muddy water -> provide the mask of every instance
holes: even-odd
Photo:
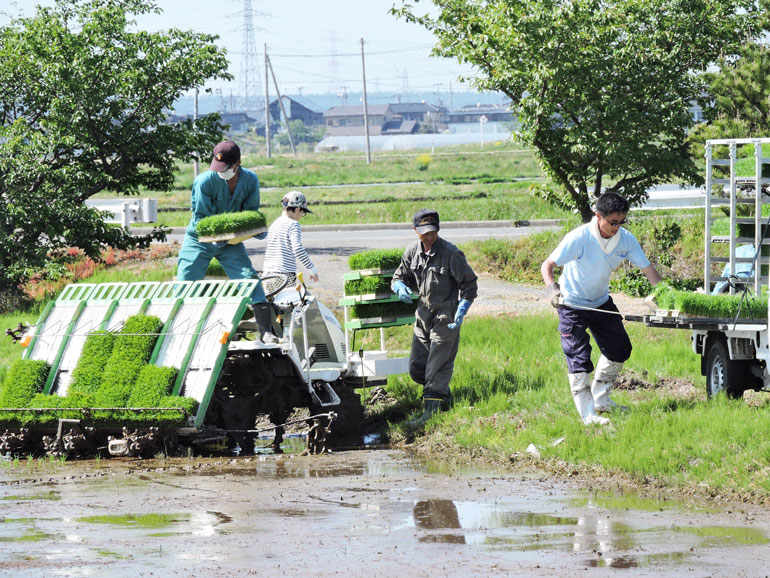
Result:
[[[760,509],[731,510],[698,503],[590,491],[574,484],[540,480],[533,475],[424,463],[398,451],[350,451],[312,457],[270,455],[211,460],[189,459],[138,461],[110,460],[62,463],[43,460],[0,461],[0,576],[389,576],[526,576],[619,575],[757,576],[766,574],[770,557],[770,516]]]

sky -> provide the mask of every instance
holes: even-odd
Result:
[[[245,5],[252,4],[254,40],[257,56],[259,90],[264,91],[264,48],[266,44],[280,90],[285,94],[340,94],[361,92],[362,86],[361,37],[364,42],[367,92],[398,92],[402,91],[434,93],[444,101],[451,90],[457,92],[471,89],[458,81],[458,76],[472,73],[472,69],[449,59],[440,59],[428,56],[436,39],[423,27],[396,18],[388,13],[395,0],[154,0],[163,13],[137,17],[139,28],[154,31],[173,27],[219,35],[219,44],[227,49],[231,73],[237,77],[233,82],[213,81],[205,87],[224,94],[239,93],[241,70],[244,55]],[[54,0],[0,0],[0,25],[8,22],[7,14],[32,16],[36,4],[52,5]],[[430,3],[424,2],[416,6],[427,12]]]

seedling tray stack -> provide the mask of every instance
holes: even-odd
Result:
[[[350,255],[349,264],[353,270],[343,275],[345,296],[338,302],[344,309],[344,325],[347,351],[351,351],[351,342],[355,348],[355,331],[378,328],[380,332],[381,350],[385,350],[384,328],[412,324],[415,320],[414,312],[417,304],[415,295],[411,304],[404,304],[391,289],[391,283],[395,270],[400,262],[402,250],[375,250]]]
[[[417,296],[413,295],[413,304],[406,304],[400,301],[397,295],[393,293],[390,287],[393,275],[401,257],[401,250],[375,250],[352,255],[350,259],[350,267],[370,265],[367,267],[352,271],[343,276],[345,296],[338,303],[345,308],[345,329],[356,330],[404,325],[414,323],[414,314]]]

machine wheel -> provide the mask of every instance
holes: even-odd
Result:
[[[741,398],[746,388],[747,377],[746,363],[730,359],[727,344],[723,339],[718,339],[710,345],[706,359],[706,387],[707,397],[711,399],[723,391],[729,398],[736,399]]]

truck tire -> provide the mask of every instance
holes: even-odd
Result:
[[[731,399],[738,399],[742,397],[748,379],[746,362],[730,360],[727,342],[721,338],[711,342],[706,359],[706,392],[709,400],[723,392]]]

